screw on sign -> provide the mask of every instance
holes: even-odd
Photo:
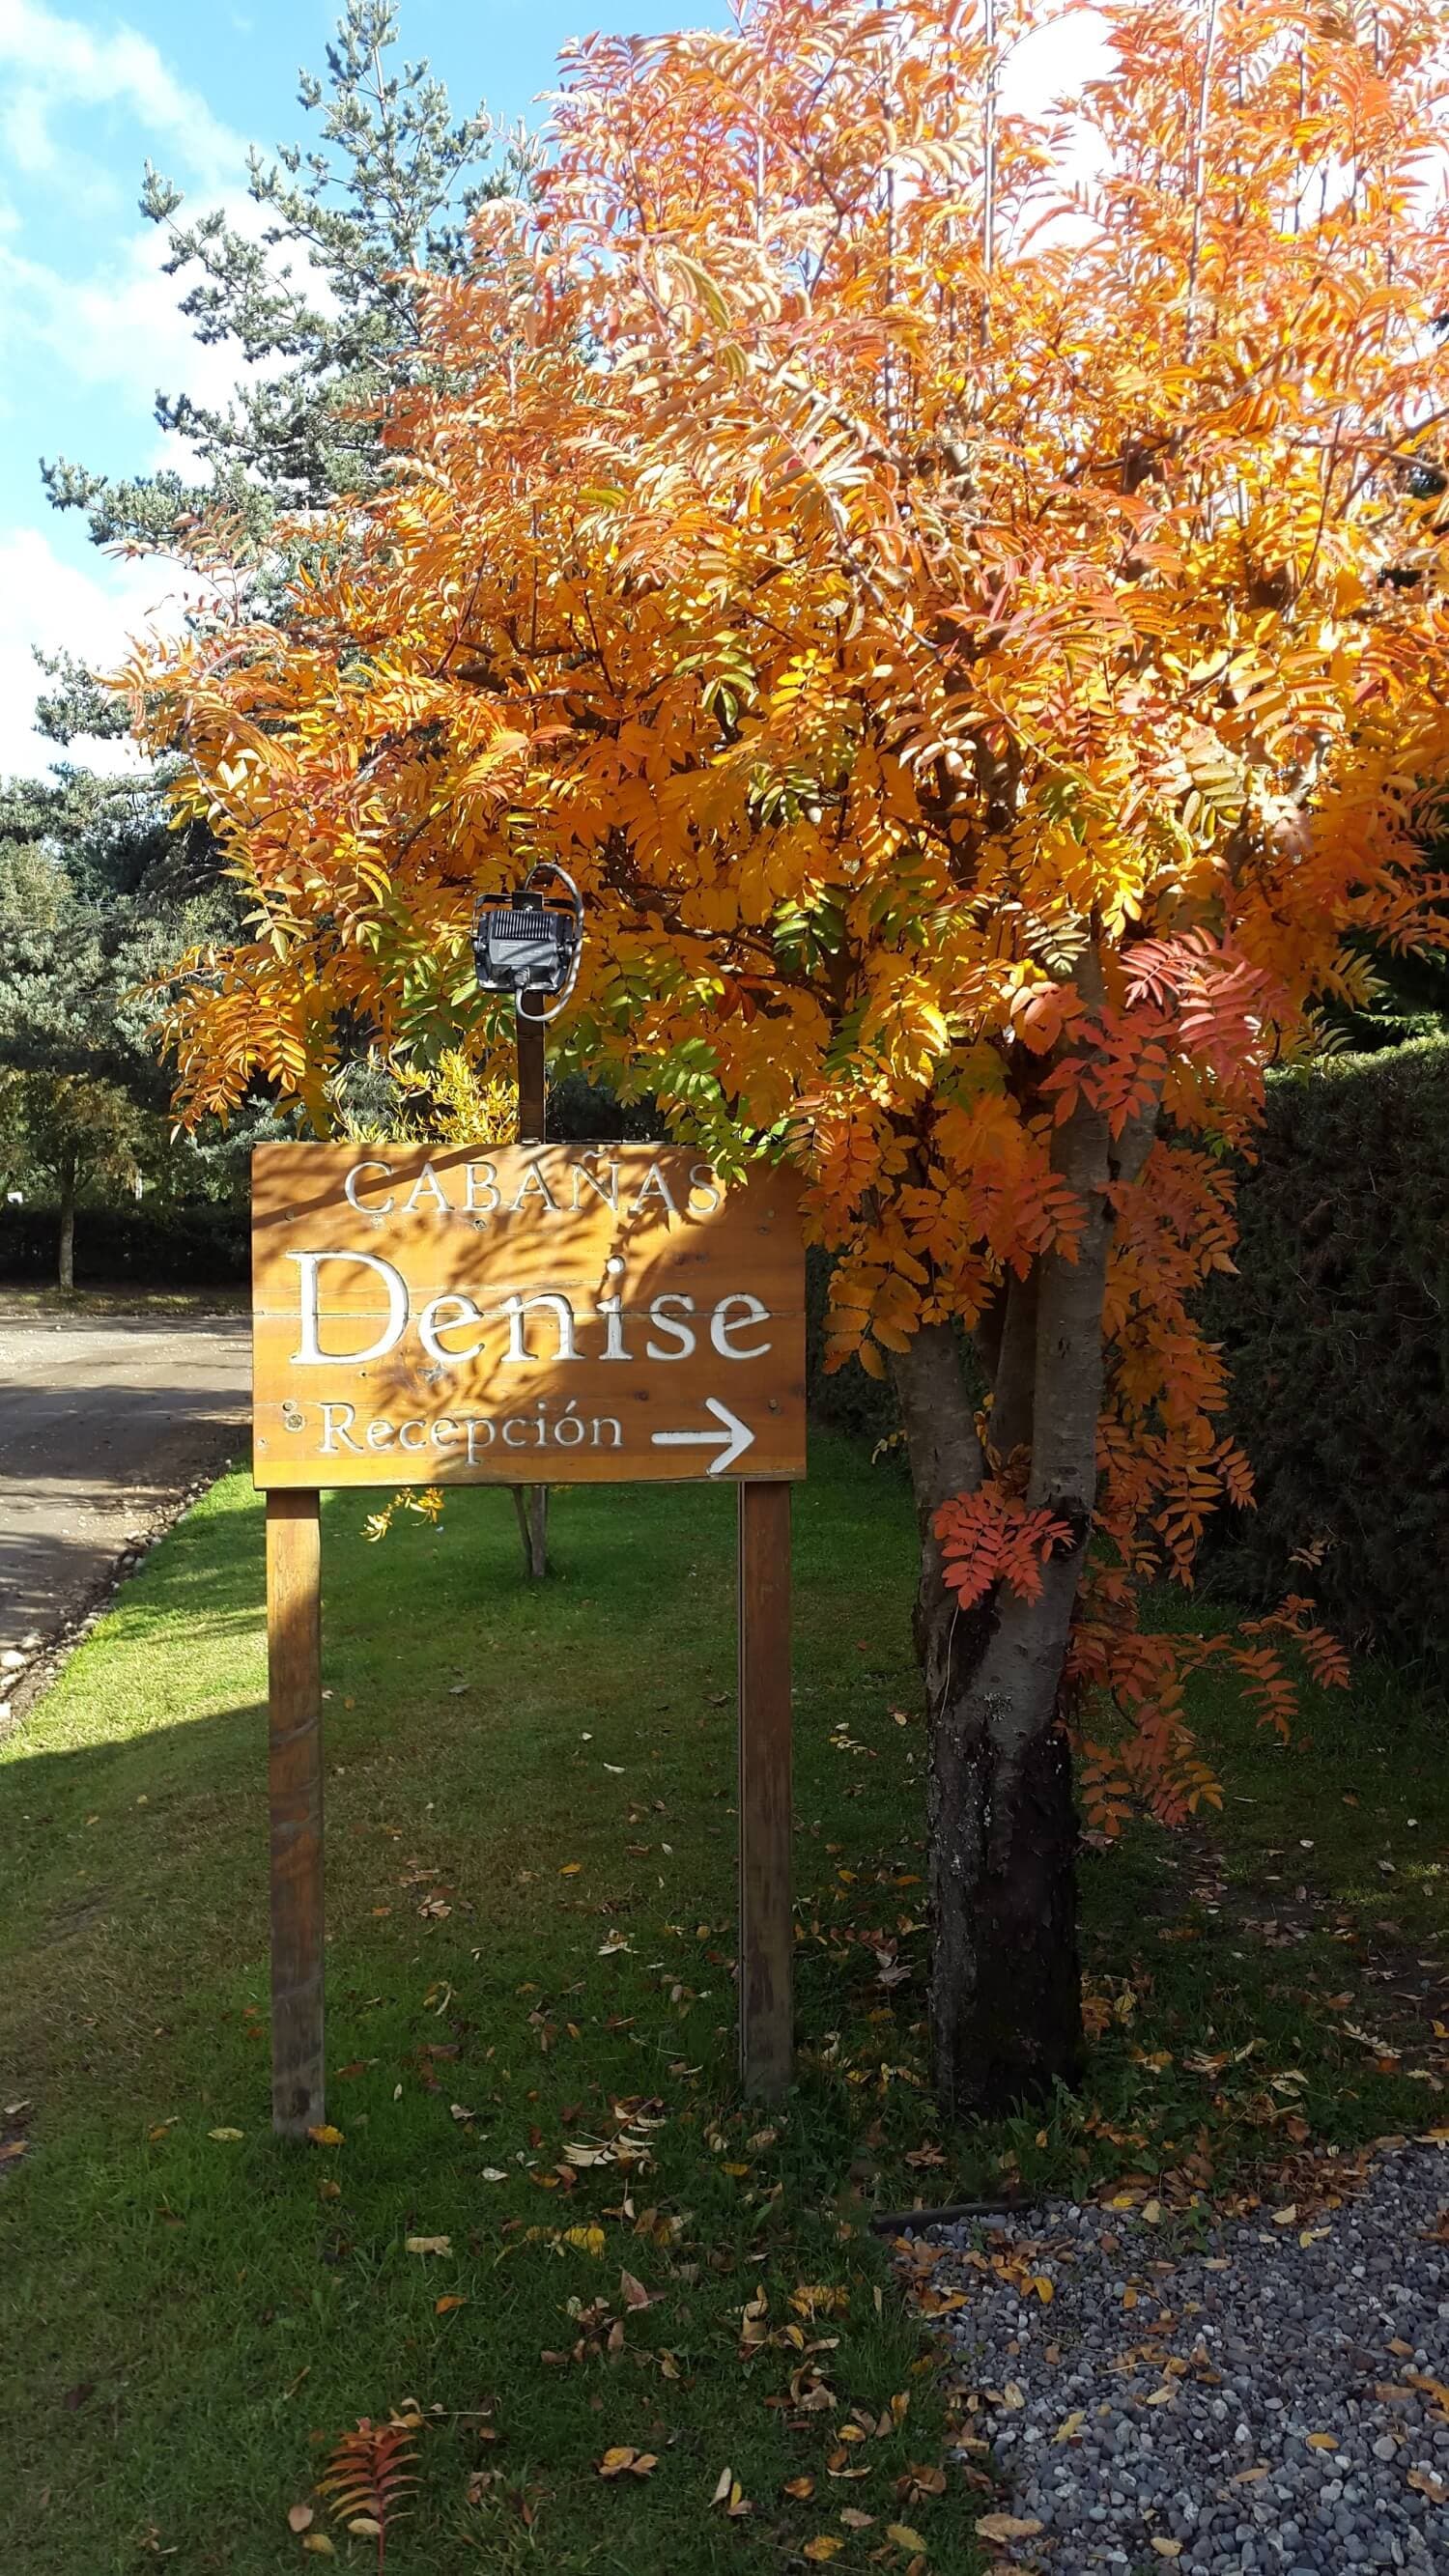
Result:
[[[254,1479],[267,1494],[271,1734],[274,2125],[297,2136],[323,2119],[319,1491],[327,1486],[681,1480],[737,1483],[740,1500],[740,2006],[742,2070],[749,2090],[777,2095],[790,2077],[789,1484],[805,1474],[804,1269],[796,1175],[766,1167],[729,1186],[694,1152],[657,1146],[522,1146],[489,1150],[271,1145],[253,1155]]]

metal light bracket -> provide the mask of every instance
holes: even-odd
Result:
[[[523,1016],[545,1022],[557,1016],[567,1004],[577,975],[583,941],[583,901],[572,878],[553,861],[539,861],[516,892],[480,895],[473,916],[472,941],[478,985],[484,991],[511,994],[520,1000],[526,994],[552,997],[552,1008],[529,1008]],[[545,890],[540,878],[556,879],[564,892]]]

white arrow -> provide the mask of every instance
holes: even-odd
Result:
[[[754,1441],[755,1433],[723,1403],[711,1397],[705,1399],[706,1408],[723,1428],[720,1432],[707,1429],[694,1431],[656,1431],[652,1436],[653,1445],[718,1445],[723,1440],[719,1455],[710,1462],[706,1473],[712,1476],[720,1476]]]

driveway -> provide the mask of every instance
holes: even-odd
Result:
[[[7,1308],[0,1292],[0,1651],[32,1650],[33,1639],[48,1640],[102,1591],[129,1544],[145,1540],[189,1485],[242,1451],[250,1400],[250,1334],[245,1315],[65,1316]],[[0,1699],[11,1675],[0,1669]]]

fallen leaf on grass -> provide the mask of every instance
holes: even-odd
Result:
[[[802,2556],[812,2563],[827,2563],[840,2555],[846,2545],[839,2536],[831,2534],[820,2534],[804,2545]]]
[[[27,2142],[23,2140],[14,2140],[0,2147],[0,2162],[16,2160],[26,2152]]]
[[[325,2123],[308,2129],[307,2134],[309,2140],[316,2145],[326,2148],[340,2146],[344,2141],[344,2133],[333,2124]]]
[[[451,2237],[447,2235],[431,2236],[408,2236],[405,2241],[405,2250],[411,2254],[423,2256],[436,2255],[445,2256],[451,2254]]]
[[[505,2181],[509,2178],[504,2170],[492,2166],[488,2166],[481,2169],[481,2179],[489,2183],[495,2184]]]
[[[620,2269],[620,2287],[628,2307],[635,2310],[647,2309],[652,2303],[651,2295],[640,2281],[626,2269]]]
[[[1003,2542],[1034,2537],[1044,2528],[1038,2519],[1017,2517],[1002,2513],[979,2518],[974,2525],[978,2536],[992,2542]]]
[[[913,2527],[899,2523],[887,2525],[887,2537],[898,2547],[913,2553],[926,2551],[927,2542]]]
[[[288,2508],[287,2519],[289,2527],[293,2533],[299,2535],[307,2530],[315,2519],[315,2509],[309,2505],[304,2503],[297,2503]]]
[[[815,2490],[815,2480],[810,2474],[801,2474],[784,2482],[782,2492],[796,2500],[807,2501],[813,2497]]]
[[[628,2474],[638,2477],[647,2477],[658,2464],[657,2455],[639,2452],[631,2446],[611,2446],[605,2453],[597,2465],[597,2474],[606,2481]]]
[[[874,2527],[875,2517],[855,2507],[842,2508],[840,2519],[843,2525],[852,2530],[863,2530]]]
[[[468,2303],[465,2295],[450,2294],[439,2297],[435,2303],[435,2315],[444,2315],[454,2312]]]
[[[223,2126],[211,2129],[208,2133],[211,2140],[218,2142],[240,2142],[245,2134],[238,2128]]]
[[[790,2293],[789,2305],[801,2316],[806,2318],[838,2316],[843,2317],[849,2313],[850,2297],[848,2287],[801,2284]]]
[[[754,2511],[752,2502],[745,2497],[741,2484],[735,2477],[731,2467],[726,2466],[721,2472],[710,2500],[710,2510],[723,2505],[728,2518],[740,2519]],[[803,2482],[808,2487],[813,2483],[807,2480]]]
[[[336,2555],[334,2544],[328,2535],[321,2532],[309,2531],[302,2541],[303,2550],[312,2554],[331,2557]]]
[[[576,2225],[565,2229],[560,2233],[559,2241],[585,2253],[594,2259],[601,2259],[605,2246],[605,2233],[602,2227],[597,2225]]]

